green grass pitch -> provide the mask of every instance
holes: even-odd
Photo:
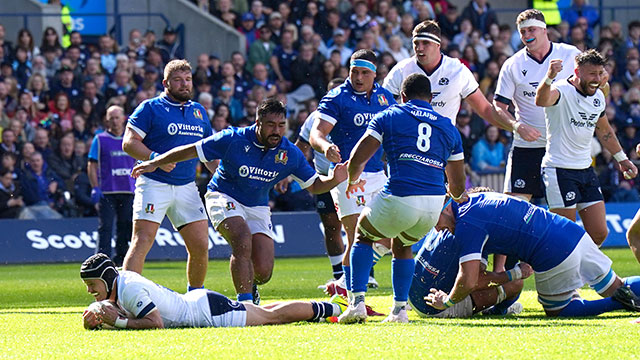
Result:
[[[317,358],[328,359],[352,358],[385,359],[391,358],[412,359],[432,358],[437,359],[640,359],[640,325],[631,323],[639,314],[622,311],[591,318],[567,319],[546,319],[536,299],[532,278],[528,280],[521,298],[525,311],[517,317],[478,316],[468,319],[421,319],[410,311],[411,324],[380,324],[381,318],[371,318],[367,324],[355,325],[297,323],[288,325],[245,328],[170,329],[146,331],[87,331],[82,328],[81,311],[92,301],[78,276],[79,264],[0,266],[0,359],[192,359],[196,358],[227,359]],[[277,259],[273,279],[261,289],[263,303],[291,299],[322,299],[327,297],[315,288],[330,276],[327,258],[304,258],[300,259]],[[144,276],[182,293],[186,288],[185,262],[151,262],[146,265]],[[368,302],[380,311],[387,312],[391,302],[390,261],[386,256],[376,268],[376,275],[381,287],[368,293]],[[229,296],[234,294],[226,261],[215,260],[211,261],[205,286]],[[604,252],[614,260],[614,270],[621,276],[640,275],[640,267],[628,249],[612,249]],[[592,290],[582,289],[583,298],[594,299],[598,297]]]

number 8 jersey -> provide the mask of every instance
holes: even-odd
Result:
[[[389,172],[389,179],[383,191],[396,196],[435,195],[442,195],[446,193],[444,174],[444,169],[448,161],[464,160],[461,136],[449,118],[437,114],[428,102],[419,100],[411,100],[404,104],[394,105],[376,116],[369,124],[366,134],[372,136],[381,142],[387,157]]]

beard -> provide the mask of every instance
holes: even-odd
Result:
[[[175,90],[171,88],[167,88],[169,95],[175,99],[181,102],[185,102],[191,100],[193,97],[193,89],[191,89],[186,93]]]

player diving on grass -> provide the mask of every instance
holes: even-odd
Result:
[[[516,257],[530,265],[535,273],[535,282],[538,299],[547,315],[563,317],[592,316],[616,310],[625,309],[632,311],[640,311],[640,276],[620,279],[611,268],[612,261],[601,252],[583,228],[571,221],[513,196],[491,192],[470,193],[468,202],[460,204],[453,202],[445,206],[436,226],[437,230],[446,229],[459,238],[460,249],[458,253],[459,265],[458,275],[450,293],[433,287],[426,299],[427,304],[439,310],[448,309],[465,300],[479,286],[482,254],[503,254]],[[590,301],[582,299],[576,291],[586,283],[604,299]]]
[[[341,324],[366,321],[365,296],[369,271],[373,260],[373,243],[384,238],[392,238],[392,281],[395,306],[384,322],[408,322],[406,306],[414,265],[411,247],[430,231],[436,223],[442,208],[447,190],[445,186],[445,171],[449,182],[449,190],[456,201],[463,201],[465,197],[464,186],[465,182],[463,149],[460,134],[449,119],[436,113],[428,102],[432,99],[430,81],[424,74],[411,74],[403,81],[401,92],[403,104],[392,106],[372,119],[366,132],[356,145],[349,161],[349,183],[345,196],[356,196],[370,184],[360,177],[368,161],[382,146],[387,156],[390,177],[384,188],[363,210],[358,220],[357,237],[351,253],[351,273],[350,280],[354,298],[349,307],[339,318]]]
[[[190,327],[236,327],[281,324],[303,321],[317,322],[322,319],[339,315],[342,311],[341,305],[327,302],[305,301],[293,301],[274,303],[264,307],[257,306],[250,303],[241,303],[230,299],[219,293],[205,289],[198,289],[181,294],[155,283],[132,271],[118,271],[109,257],[100,253],[90,257],[81,264],[80,275],[89,292],[98,302],[109,301],[111,305],[93,306],[83,312],[83,322],[86,329],[114,328],[119,329],[144,329]]]

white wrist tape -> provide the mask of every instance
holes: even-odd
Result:
[[[507,275],[509,279],[509,281],[518,280],[522,278],[522,272],[518,264],[516,264],[513,269],[511,269],[507,271]]]
[[[551,86],[553,81],[554,80],[548,77],[545,77],[544,82],[546,85]]]
[[[115,321],[114,323],[114,327],[123,329],[127,327],[128,322],[128,318],[123,318],[119,316]]]
[[[618,162],[625,161],[623,160],[628,160],[628,158],[626,154],[625,154],[623,150],[620,151],[613,155],[613,158]]]

